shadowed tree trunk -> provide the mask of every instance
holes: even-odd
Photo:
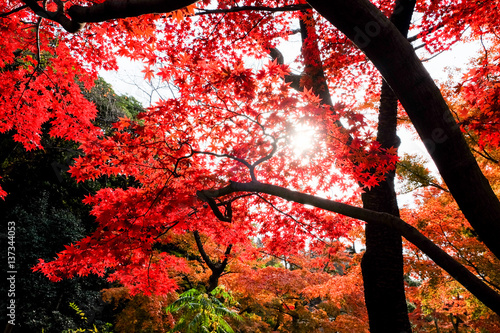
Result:
[[[365,229],[366,241],[366,250],[361,263],[364,284],[365,302],[368,310],[370,329],[371,333],[390,333],[411,332],[411,327],[408,317],[406,300],[404,290],[404,279],[402,245],[402,238],[399,232],[391,228],[374,224],[367,224]],[[383,148],[399,147],[400,140],[396,133],[398,100],[389,85],[383,80],[381,90],[377,135],[377,140]],[[395,171],[387,173],[385,181],[362,195],[363,207],[368,209],[387,213],[399,217],[399,212],[394,185]],[[415,4],[415,0],[398,0],[391,16],[391,21],[406,38]]]
[[[404,287],[404,280],[402,246],[402,239],[399,232],[391,228],[374,224],[367,224],[365,229],[366,243],[366,250],[361,263],[364,286],[365,301],[368,311],[370,327],[370,332],[410,332],[411,328],[408,318]],[[399,147],[399,139],[396,134],[396,122],[397,100],[389,86],[384,82],[382,86],[382,91],[379,112],[379,119],[377,140],[383,148]],[[386,175],[387,179],[378,186],[362,194],[363,207],[368,209],[387,213],[399,217],[399,211],[394,188],[394,171]]]

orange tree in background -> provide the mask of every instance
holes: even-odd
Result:
[[[498,318],[474,298],[471,294],[412,245],[408,244],[406,258],[407,270],[410,286],[407,293],[408,299],[416,309],[409,314],[419,331],[431,331],[435,329],[460,331],[465,327],[478,331],[496,332],[500,329]],[[406,211],[402,214],[407,221],[430,237],[442,248],[473,272],[494,290],[500,290],[498,271],[500,262],[484,246],[478,239],[473,230],[464,218],[449,194],[433,188],[422,193],[422,205],[414,211]]]
[[[410,184],[427,187],[422,191],[417,192],[418,208],[404,209],[402,215],[405,220],[418,229],[470,270],[494,290],[500,291],[499,260],[483,243],[460,210],[446,186],[435,179],[421,163],[409,163],[403,161],[397,165],[408,176],[411,171]],[[426,257],[413,244],[407,244],[406,267],[411,286],[408,291],[408,299],[417,307],[411,314],[412,322],[423,331],[444,330],[460,331],[465,327],[478,331],[496,332],[500,329],[498,318],[494,316],[463,287]],[[498,48],[494,46],[483,50],[478,57],[470,62],[479,66],[466,73],[464,81],[458,84],[449,82],[443,85],[442,90],[481,168],[488,179],[495,193],[499,194],[499,157],[497,141],[493,139],[493,129],[497,122],[495,108],[496,98],[494,97],[497,79],[494,70],[497,66]]]
[[[171,235],[195,230],[227,248],[247,247],[250,237],[263,233],[265,249],[274,254],[295,254],[306,247],[321,254],[326,240],[332,241],[345,235],[360,220],[390,233],[396,247],[401,235],[416,246],[495,313],[500,313],[500,295],[466,267],[424,235],[398,217],[396,212],[368,204],[369,209],[357,207],[358,193],[383,186],[392,194],[391,174],[397,161],[397,142],[384,141],[384,120],[395,120],[394,114],[375,124],[357,110],[362,102],[380,94],[379,73],[401,104],[437,166],[454,200],[487,250],[497,257],[500,253],[500,203],[478,165],[442,95],[423,66],[408,40],[420,40],[431,53],[447,49],[469,30],[469,38],[489,39],[489,46],[498,44],[497,13],[492,3],[439,1],[375,1],[277,1],[209,2],[144,0],[140,1],[3,1],[0,27],[2,35],[1,100],[2,104],[0,130],[9,132],[28,149],[40,147],[39,134],[43,124],[50,126],[50,134],[79,142],[86,156],[79,157],[70,171],[78,181],[109,175],[132,176],[140,186],[123,189],[106,189],[86,198],[99,225],[94,234],[63,250],[54,262],[40,262],[37,268],[55,281],[64,277],[94,273],[122,283],[133,294],[166,294],[177,287],[171,271],[187,272],[186,261],[161,250]],[[77,79],[89,89],[100,69],[115,69],[118,55],[144,62],[146,80],[158,75],[175,89],[173,96],[154,105],[136,121],[120,119],[112,136],[105,136],[90,123],[96,109],[82,98],[76,84]],[[375,264],[380,257],[388,268],[402,264],[401,250],[374,254],[369,241],[365,263],[365,294],[372,333],[410,331],[400,282],[392,296],[385,298],[377,292],[391,289],[380,280]],[[486,60],[475,65],[461,87],[477,111],[470,117],[470,130],[477,131],[482,143],[498,144],[494,131],[497,114],[497,57],[486,52]],[[300,76],[286,66],[278,47],[300,28],[303,50],[298,62]],[[304,125],[315,129],[315,139],[301,155],[290,143]],[[406,39],[407,24],[399,22],[400,13],[413,14],[413,7],[421,18],[413,28],[420,33]],[[382,241],[378,233],[368,239]],[[397,268],[392,277],[401,281]],[[373,140],[376,125],[378,142]]]

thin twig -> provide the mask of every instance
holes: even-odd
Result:
[[[0,17],[6,17],[12,14],[27,8],[29,7],[27,5],[23,5],[23,6],[18,7],[10,11],[5,13],[2,13],[1,12]]]

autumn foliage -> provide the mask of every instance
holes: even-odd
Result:
[[[83,198],[96,220],[95,232],[74,244],[70,244],[51,262],[40,261],[34,270],[43,273],[52,281],[95,273],[118,286],[105,292],[106,300],[130,302],[117,322],[124,328],[134,317],[149,316],[138,329],[166,330],[174,326],[175,318],[157,312],[174,300],[175,290],[207,287],[214,269],[202,252],[219,264],[227,262],[219,281],[234,295],[245,324],[229,321],[243,332],[264,331],[303,332],[311,331],[368,332],[368,317],[363,302],[360,255],[346,250],[353,240],[362,238],[363,223],[352,215],[316,204],[316,199],[360,208],[360,194],[380,185],[398,164],[398,146],[384,147],[376,140],[376,116],[382,78],[376,68],[355,44],[305,1],[200,1],[185,7],[123,16],[81,21],[75,19],[92,17],[80,11],[114,1],[39,1],[1,0],[0,31],[3,40],[0,50],[0,133],[8,133],[27,150],[41,149],[41,133],[78,142],[81,152],[68,170],[77,183],[111,176],[131,179],[135,185],[127,188],[104,188]],[[480,53],[467,69],[441,88],[485,175],[496,185],[499,111],[499,49],[498,12],[492,2],[460,1],[417,1],[409,38],[417,49],[425,45],[426,57],[448,49],[459,41],[480,43]],[[421,200],[403,213],[401,217],[498,293],[498,260],[466,220],[442,181],[418,176],[424,165],[405,164]],[[416,330],[463,325],[475,330],[499,330],[498,317],[412,244],[407,242],[404,253],[408,303],[413,305],[409,315]],[[94,104],[85,99],[82,91],[89,90],[101,70],[115,70],[120,57],[142,63],[145,80],[161,80],[170,87],[170,96],[155,103],[135,117],[120,119],[106,132],[93,121],[97,112]],[[291,190],[289,197],[262,191],[235,190],[231,184],[249,184]],[[371,1],[387,17],[393,12],[394,0]],[[406,111],[399,105],[398,118],[404,127],[410,128]],[[297,144],[305,130],[312,133],[305,147]],[[193,239],[195,232],[203,235],[203,250]],[[9,196],[0,189],[0,197]]]

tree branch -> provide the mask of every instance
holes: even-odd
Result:
[[[413,36],[407,38],[408,42],[412,43],[413,42],[421,38],[422,37],[435,32],[436,31],[444,27],[444,24],[440,24],[440,25],[433,27],[432,28],[425,31],[422,31]]]
[[[226,214],[222,213],[219,209],[218,206],[219,206],[212,197],[205,196],[202,192],[199,192],[198,195],[199,199],[207,203],[210,207],[217,218],[222,221],[227,222],[231,222],[232,218],[231,214],[229,213],[231,209],[231,202],[226,203]]]
[[[297,11],[312,8],[307,4],[296,4],[294,5],[288,5],[280,7],[256,6],[242,6],[224,9],[204,9],[200,10],[196,15],[217,14],[222,13],[227,13],[247,11],[259,11],[276,12],[293,11]]]
[[[58,5],[58,9],[54,12],[48,11],[43,8],[39,6],[36,0],[23,0],[24,2],[34,13],[42,18],[48,19],[58,23],[67,31],[71,33],[75,33],[84,27],[84,22],[70,19],[65,15],[62,3]]]
[[[215,264],[213,262],[209,257],[205,251],[198,231],[194,231],[193,234],[198,250],[199,251],[202,258],[205,262],[211,271],[214,272],[217,268]]]
[[[193,233],[199,251],[203,259],[211,271],[212,273],[209,278],[209,282],[208,291],[215,289],[217,287],[219,278],[221,277],[228,263],[230,253],[232,248],[232,244],[228,245],[224,253],[224,257],[223,261],[218,260],[217,262],[213,262],[206,253],[205,251],[198,231],[194,231]]]
[[[500,291],[500,286],[489,280],[486,277],[472,261],[464,255],[463,251],[454,244],[449,238],[446,233],[441,224],[438,226],[440,227],[442,236],[444,237],[446,241],[455,251],[460,258],[467,263],[467,265],[474,269],[476,273],[483,281],[491,286],[497,290]]]
[[[22,6],[15,8],[7,12],[3,13],[0,14],[0,17],[6,17],[12,14],[27,8],[29,7],[26,5],[22,5]]]
[[[71,33],[75,33],[82,29],[85,23],[90,22],[101,22],[109,20],[130,17],[137,17],[145,14],[158,13],[167,13],[175,11],[198,2],[194,0],[129,0],[125,1],[119,0],[107,0],[101,3],[88,6],[73,5],[65,12],[61,5],[56,12],[50,12],[39,6],[36,0],[22,0],[26,5],[30,7],[33,12],[41,17],[51,20],[58,23],[67,31]]]
[[[227,265],[228,264],[229,256],[231,252],[232,248],[232,244],[229,244],[224,253],[224,259],[220,264],[220,269],[223,271]]]
[[[222,188],[215,190],[208,190],[198,191],[197,195],[201,198],[217,198],[234,193],[241,192],[248,192],[263,193],[276,196],[292,202],[308,205],[361,220],[370,223],[386,226],[397,230],[405,238],[416,246],[424,253],[453,277],[482,302],[496,313],[500,315],[500,295],[482,281],[462,265],[422,234],[418,230],[401,219],[390,214],[374,211],[295,191],[290,190],[279,186],[252,181],[254,182],[244,183],[232,182],[228,185]]]

